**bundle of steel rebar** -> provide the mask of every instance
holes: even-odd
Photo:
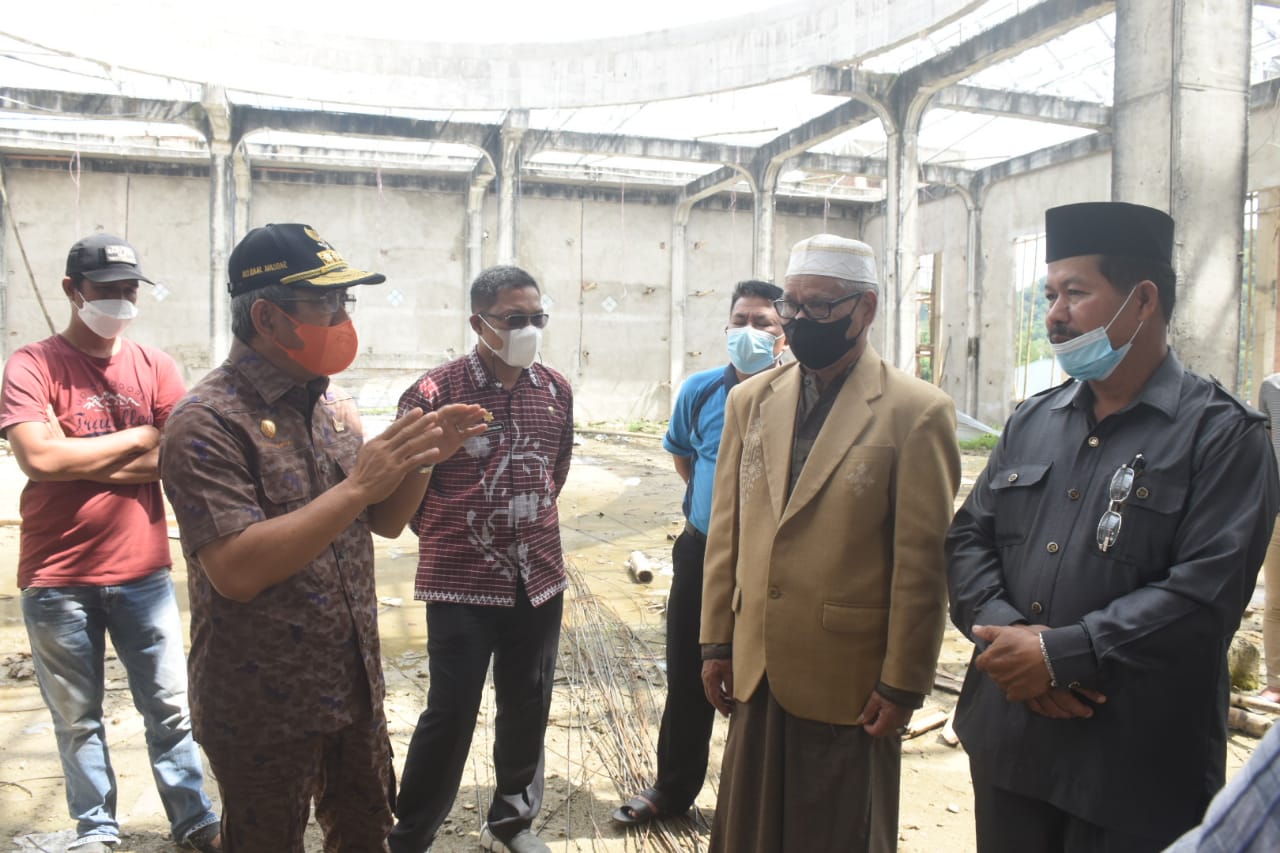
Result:
[[[560,673],[569,686],[573,726],[586,733],[593,759],[601,763],[613,784],[613,793],[620,803],[651,784],[655,776],[656,739],[664,698],[665,675],[660,665],[661,652],[656,653],[600,599],[591,593],[578,567],[568,565],[570,587],[565,628],[562,634]],[[633,841],[637,849],[675,852],[700,849],[703,837],[697,829],[706,823],[695,808],[688,820],[654,821],[628,834],[628,850]],[[587,775],[584,762],[577,770],[585,782]]]

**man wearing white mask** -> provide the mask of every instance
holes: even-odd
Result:
[[[410,522],[421,541],[414,598],[427,602],[429,693],[406,756],[396,810],[397,823],[388,840],[393,853],[421,853],[430,846],[457,796],[491,658],[497,705],[494,748],[496,787],[480,837],[483,850],[525,852],[550,850],[530,829],[543,797],[543,740],[550,707],[566,579],[556,503],[568,473],[574,437],[571,387],[562,375],[536,361],[547,320],[536,280],[516,266],[498,266],[483,271],[470,286],[471,326],[480,340],[469,354],[424,373],[400,398],[400,411],[418,408],[430,412],[451,403],[479,404],[491,415],[484,434],[467,439],[459,453],[431,470],[427,491]]]
[[[23,612],[39,684],[52,718],[65,778],[67,804],[78,834],[69,849],[86,853],[105,850],[119,841],[115,778],[109,758],[103,716],[105,638],[109,635],[127,674],[134,702],[145,723],[153,774],[175,838],[189,849],[219,850],[218,821],[203,790],[202,765],[191,731],[182,630],[170,572],[170,557],[157,467],[159,432],[185,390],[176,365],[166,353],[120,336],[137,313],[139,281],[152,282],[142,273],[133,247],[118,237],[99,232],[76,243],[69,252],[62,288],[72,307],[70,322],[61,333],[18,349],[5,365],[0,425],[29,481],[21,496],[22,532],[18,570]]]
[[[783,294],[781,287],[762,281],[741,281],[733,291],[729,324],[724,331],[730,364],[693,374],[681,386],[663,445],[671,453],[676,470],[687,486],[682,507],[687,523],[672,547],[673,578],[667,605],[666,665],[667,693],[658,742],[657,780],[614,812],[613,821],[625,825],[642,824],[654,818],[685,814],[696,798],[705,780],[715,710],[706,699],[701,680],[701,657],[698,637],[702,598],[703,571],[716,463],[728,393],[739,382],[775,366],[787,342],[774,302]]]
[[[883,362],[867,340],[880,295],[871,247],[855,240],[823,233],[800,242],[792,249],[782,297],[775,303],[796,362],[745,380],[728,397],[718,459],[705,561],[701,634],[704,686],[708,701],[731,719],[710,846],[712,853],[845,853],[896,849],[901,731],[931,688],[946,615],[943,541],[960,475],[954,405],[944,392]]]
[[[1198,821],[1225,776],[1229,644],[1251,596],[1280,502],[1280,484],[1261,415],[1239,402],[1221,386],[1184,368],[1169,346],[1166,332],[1175,304],[1174,221],[1161,210],[1120,202],[1089,202],[1046,211],[1046,326],[1059,363],[1073,379],[1026,400],[1014,413],[947,536],[952,621],[978,645],[957,705],[955,727],[971,760],[978,850],[984,853],[1055,851],[1158,851]]]

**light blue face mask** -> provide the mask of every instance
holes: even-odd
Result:
[[[773,352],[778,337],[750,327],[731,327],[726,330],[728,355],[733,366],[743,374],[752,374],[760,372],[772,366],[778,357]]]
[[[1125,357],[1142,326],[1141,322],[1128,342],[1117,348],[1113,348],[1106,333],[1124,309],[1136,288],[1129,294],[1109,323],[1061,343],[1050,343],[1060,366],[1070,376],[1080,381],[1103,380],[1109,377]]]

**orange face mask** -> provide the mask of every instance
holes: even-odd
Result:
[[[305,370],[316,375],[331,376],[341,372],[351,365],[358,351],[358,338],[352,321],[348,319],[338,324],[330,326],[319,326],[299,322],[289,318],[294,330],[302,341],[300,349],[281,344],[289,358]]]

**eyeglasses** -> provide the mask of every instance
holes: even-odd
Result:
[[[320,310],[330,315],[336,314],[341,310],[345,310],[348,315],[354,313],[356,301],[356,297],[344,291],[332,291],[313,296],[284,298],[276,300],[281,303],[306,304],[317,306]]]
[[[537,328],[545,328],[550,317],[547,313],[525,314],[514,313],[506,315],[498,315],[481,312],[481,316],[497,320],[505,324],[507,328],[518,329],[531,325]]]
[[[1117,542],[1121,530],[1123,505],[1130,495],[1134,481],[1145,466],[1145,457],[1139,452],[1129,464],[1120,466],[1112,476],[1109,488],[1109,506],[1100,518],[1097,529],[1096,538],[1099,549],[1105,553]]]
[[[775,309],[781,318],[787,320],[796,318],[802,310],[808,318],[818,321],[829,319],[835,306],[862,296],[864,292],[859,292],[834,300],[824,300],[798,304],[785,298],[776,299],[773,303]]]

